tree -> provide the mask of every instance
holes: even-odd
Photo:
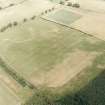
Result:
[[[23,22],[26,22],[28,20],[25,18],[24,17]]]
[[[45,13],[47,13],[47,10],[45,10]]]
[[[37,17],[35,16],[31,17],[31,20],[33,20]]]
[[[80,7],[80,4],[79,3],[75,3],[71,6],[78,8]]]
[[[0,11],[1,10],[4,8],[0,7]]]
[[[69,2],[68,1],[67,6],[72,6],[72,4],[73,3]]]
[[[15,21],[14,23],[13,21],[13,25],[16,26],[19,24]]]
[[[64,5],[65,3],[62,1],[60,1],[60,4]]]

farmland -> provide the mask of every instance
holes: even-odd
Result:
[[[17,82],[10,77],[10,76],[5,73],[1,67],[0,68],[0,104],[3,105],[7,105],[5,104],[11,105],[15,105],[13,104],[18,105],[20,105],[21,100],[19,98],[16,94],[21,90],[21,86],[20,85],[16,83]]]
[[[35,30],[34,31],[35,37],[33,34],[33,38],[35,39],[28,39],[24,41],[20,41],[12,42],[8,40],[5,41],[1,43],[0,48],[2,49],[1,54],[1,55],[5,62],[13,68],[17,72],[22,76],[25,78],[29,77],[27,79],[37,86],[36,85],[46,84],[47,81],[50,75],[55,74],[53,73],[57,74],[57,73],[53,71],[56,71],[56,66],[60,64],[60,62],[62,66],[63,64],[65,69],[66,65],[62,63],[64,62],[62,61],[69,63],[72,65],[72,63],[75,64],[76,62],[77,61],[73,59],[75,59],[83,57],[81,60],[85,59],[86,58],[86,63],[86,67],[84,66],[83,69],[86,68],[88,65],[88,62],[93,62],[98,53],[102,53],[100,52],[96,52],[97,48],[92,50],[93,51],[90,50],[91,46],[93,49],[98,44],[98,41],[100,46],[101,41],[97,40],[98,39],[89,38],[84,34],[78,31],[72,29],[66,28],[63,26],[58,25],[54,23],[49,22],[42,19],[37,19],[37,21],[31,23],[31,22],[23,25],[26,25],[22,27],[30,27],[32,24],[39,29],[42,31],[38,30],[38,35]],[[83,62],[78,65],[78,66],[82,67],[83,66],[81,65],[85,65],[85,62]],[[85,45],[86,50],[84,47],[82,43],[86,43],[87,47],[87,49]],[[81,71],[73,67],[73,69],[76,69],[76,71],[79,71],[74,75]],[[48,78],[47,75],[43,75],[46,73],[47,74],[48,72]],[[68,77],[69,76],[66,77],[65,75],[64,80]],[[82,46],[84,48],[80,49],[82,48],[78,48]],[[76,65],[80,62],[78,60]],[[70,56],[69,60],[66,59]],[[92,43],[92,41],[96,41],[96,42]],[[72,68],[71,67],[66,68],[68,69]],[[69,74],[71,75],[71,69]],[[92,47],[91,43],[93,44],[93,47]],[[58,72],[60,68],[58,67]],[[90,63],[89,63],[90,66],[92,64]],[[39,23],[41,23],[41,27],[40,25]],[[97,41],[97,43],[95,46],[95,44]],[[85,57],[85,56],[89,56],[89,57]],[[71,63],[70,63],[70,59],[71,59]],[[57,77],[52,78],[54,79]],[[13,35],[12,32],[11,35]],[[50,36],[47,35],[51,34],[50,35]],[[72,77],[72,76],[70,77],[71,79]],[[37,80],[41,79],[40,80],[40,81]],[[32,30],[33,32],[33,29],[31,29]],[[66,32],[66,37],[65,35]],[[71,33],[70,35],[68,34]],[[8,47],[7,45],[8,42]],[[4,45],[3,47],[1,46]],[[71,57],[74,56],[73,58]],[[69,82],[69,77],[68,79]],[[50,80],[53,81],[52,79]],[[48,29],[49,27],[49,31]]]
[[[59,4],[60,0],[26,0],[23,2],[21,0],[17,1],[12,0],[8,0],[7,4],[3,0],[0,5],[4,7],[12,3],[16,3],[16,5],[0,10],[0,16],[1,14],[0,20],[1,24],[0,25],[0,105],[62,105],[105,105],[104,99],[105,85],[104,87],[105,77],[105,48],[104,23],[105,25],[104,16],[104,6],[94,9],[92,5],[84,6],[87,2],[88,5],[92,1],[84,1],[80,0],[80,8],[78,8],[67,6],[67,0],[65,4]],[[94,0],[95,3],[92,2],[94,7],[97,7],[97,3],[102,3],[103,1]],[[20,2],[22,2],[21,4],[17,5]]]

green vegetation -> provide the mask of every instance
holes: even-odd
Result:
[[[81,18],[81,15],[74,13],[64,9],[63,9],[61,10],[60,10],[52,14],[53,13],[46,15],[48,16],[44,16],[44,18],[58,23],[66,25],[69,25],[74,22],[78,19]],[[69,3],[69,5],[70,5],[70,4]]]
[[[85,51],[88,53],[94,53],[97,55],[96,56],[92,63],[88,66],[79,74],[75,77],[69,82],[63,86],[59,88],[59,87],[55,89],[38,89],[34,89],[32,90],[33,94],[26,102],[24,105],[103,105],[105,104],[104,99],[104,95],[105,87],[103,83],[105,82],[104,72],[105,62],[105,42],[83,33],[60,25],[46,21],[42,19],[37,19],[37,21],[26,22],[25,24],[20,26],[20,24],[14,28],[14,31],[10,31],[5,33],[0,36],[2,40],[6,38],[13,39],[13,42],[9,42],[7,41],[3,42],[0,42],[0,47],[1,51],[0,54],[5,59],[1,60],[0,59],[0,64],[9,75],[10,75],[16,80],[24,87],[30,86],[31,84],[26,81],[30,78],[33,73],[34,77],[38,73],[45,72],[45,73],[49,71],[55,67],[55,65],[59,64],[66,59],[71,52],[73,53],[77,49],[82,50],[80,51]],[[27,89],[23,92],[25,96],[26,94]],[[33,85],[32,86],[32,88],[36,88]],[[12,36],[15,34],[16,32],[16,36]],[[7,47],[7,42],[9,43]],[[26,40],[22,40],[26,38]],[[16,69],[11,69],[14,68]]]

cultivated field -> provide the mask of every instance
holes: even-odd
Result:
[[[66,25],[68,26],[82,17],[82,15],[78,13],[73,12],[69,10],[62,8],[64,9],[59,9],[56,11],[52,13],[52,12],[47,15],[43,16],[43,18],[44,18],[51,21],[61,24]]]
[[[54,4],[48,1],[44,0],[28,0],[19,5],[13,6],[11,7],[0,11],[0,15],[3,17],[0,17],[0,28],[4,27],[5,26],[9,23],[14,23],[12,22],[17,21],[19,23],[23,22],[24,17],[26,19],[32,18],[30,17],[35,16],[37,16],[41,14],[41,13],[47,9],[51,8],[55,5]],[[40,10],[39,8],[40,6]]]
[[[104,25],[105,23],[104,19],[105,17],[105,5],[104,0],[75,0],[75,1],[76,2],[80,4],[80,8],[76,9],[71,7],[65,6],[60,6],[64,8],[62,9],[57,11],[57,12],[50,14],[44,16],[45,19],[56,22],[60,24],[66,25],[75,29],[85,32],[85,33],[93,35],[93,36],[98,38],[102,40],[105,40],[105,35],[104,37],[105,31]],[[66,11],[70,12],[68,14],[70,15],[67,15]],[[74,0],[71,0],[71,2],[75,2],[74,1]]]
[[[35,98],[31,97],[31,101],[27,100],[32,103],[27,105],[31,105],[35,100],[36,104],[34,105],[40,105],[47,101],[47,105],[55,101],[54,105],[57,101],[61,105],[74,105],[78,102],[78,105],[96,105],[93,103],[97,102],[97,105],[101,105],[103,97],[99,99],[100,96],[103,95],[105,89],[100,89],[101,83],[102,82],[103,84],[105,79],[102,78],[101,82],[97,83],[97,88],[94,81],[93,84],[94,79],[98,77],[101,73],[105,71],[105,41],[104,33],[105,35],[104,23],[105,23],[104,19],[105,15],[103,14],[104,10],[103,8],[104,4],[95,10],[93,9],[97,6],[99,2],[100,6],[103,1],[95,0],[92,1],[88,0],[80,0],[81,6],[79,9],[65,6],[60,6],[51,2],[47,0],[28,0],[20,4],[0,11],[1,18],[0,16],[0,28],[7,26],[8,23],[12,23],[12,26],[8,28],[4,31],[0,31],[0,67],[1,65],[0,72],[0,105],[20,105],[21,101],[25,100],[34,94],[35,94]],[[50,96],[50,91],[44,93],[40,89],[44,90],[45,89],[52,89],[54,93],[52,94],[55,96]],[[79,94],[72,102],[71,93],[75,94]],[[16,1],[12,0],[7,2],[7,4],[21,2],[16,0]],[[90,5],[89,6],[90,2],[94,4],[94,6]],[[13,25],[13,22],[17,22],[17,24]],[[83,5],[87,2],[87,6]],[[90,104],[85,103],[88,101]],[[59,95],[60,91],[62,94]],[[56,0],[51,0],[55,2]],[[75,104],[70,103],[75,102]],[[59,2],[60,0],[56,1]]]
[[[21,102],[17,94],[20,90],[21,88],[21,86],[14,80],[8,75],[4,72],[4,71],[0,66],[0,105],[8,105],[6,104],[11,105],[20,105]]]
[[[2,49],[0,53],[5,62],[9,64],[15,71],[21,75],[26,79],[36,86],[37,85],[45,85],[49,87],[55,87],[62,86],[70,81],[70,79],[75,77],[76,75],[84,70],[89,66],[93,66],[92,65],[97,56],[103,54],[104,48],[102,49],[101,45],[103,45],[103,41],[90,37],[87,35],[75,30],[53,23],[42,19],[38,19],[32,22],[27,22],[21,26],[25,28],[21,31],[21,27],[15,27],[14,32],[16,31],[18,37],[21,36],[20,39],[23,37],[21,32],[25,32],[28,33],[23,35],[26,36],[31,35],[23,41],[19,40],[15,41],[17,40],[12,41],[8,40],[1,41],[0,48]],[[12,31],[11,30],[11,34],[7,34],[13,35]],[[61,73],[60,78],[59,76],[59,72]]]

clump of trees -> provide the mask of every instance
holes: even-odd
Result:
[[[0,32],[4,32],[5,31],[9,28],[14,27],[12,26],[17,26],[18,24],[18,22],[17,21],[13,21],[15,22],[9,23],[5,26],[0,29]],[[48,9],[41,13],[39,14],[42,15],[47,14],[48,13],[56,9],[54,8],[56,7],[51,7],[53,8]],[[21,21],[24,23],[28,21],[28,20],[29,19],[25,18]],[[30,20],[33,20],[37,17],[35,15],[31,17]],[[11,4],[8,6],[13,6],[15,4]],[[0,7],[1,10],[3,8],[1,7]]]
[[[58,3],[62,5],[71,6],[77,8],[81,7],[80,6],[80,4],[78,3],[72,3],[71,1],[67,0],[63,1],[61,1]]]
[[[18,22],[14,21],[13,23],[9,23],[5,26],[3,26],[0,30],[0,32],[3,32],[7,30],[7,29],[12,27],[13,26],[17,26],[18,24]]]

